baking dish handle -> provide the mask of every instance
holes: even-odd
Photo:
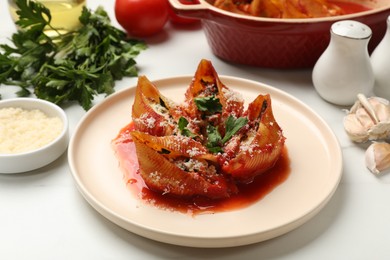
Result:
[[[208,8],[209,10],[208,4],[203,1],[199,1],[198,3],[194,4],[183,4],[178,0],[168,0],[170,5],[177,14],[184,17],[197,18],[201,19],[202,18],[206,18],[206,14],[208,13]]]

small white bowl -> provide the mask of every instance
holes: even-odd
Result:
[[[60,134],[51,142],[37,149],[25,152],[8,154],[0,153],[0,174],[8,174],[25,172],[37,169],[49,164],[55,160],[65,152],[69,142],[69,132],[68,119],[64,111],[58,106],[50,102],[44,100],[33,98],[13,98],[15,99],[1,100],[0,103],[0,109],[9,107],[20,108],[27,110],[37,109],[41,111],[49,117],[57,117],[61,119],[63,123],[63,128]]]

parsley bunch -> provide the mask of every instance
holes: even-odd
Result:
[[[53,30],[61,29],[52,27],[50,10],[38,2],[27,0],[15,0],[18,10],[19,19],[16,23],[19,27],[18,31],[12,35],[12,42],[14,46],[4,44],[0,45],[0,84],[15,85],[21,88],[17,93],[18,96],[27,96],[33,93],[39,98],[47,100],[57,104],[61,104],[71,101],[76,101],[86,110],[92,107],[93,98],[100,93],[108,95],[114,92],[114,82],[125,77],[137,76],[137,70],[134,58],[143,50],[147,48],[144,42],[133,39],[128,39],[126,33],[112,26],[108,15],[101,6],[94,13],[84,7],[79,18],[81,25],[79,29],[53,37],[48,37],[43,30],[48,27]]]

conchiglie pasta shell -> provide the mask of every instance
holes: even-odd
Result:
[[[160,105],[162,99],[166,105],[169,104],[172,108],[173,111],[176,106],[173,105],[174,103],[170,101],[166,97],[162,96],[156,87],[144,76],[139,76],[138,82],[136,91],[135,98],[132,108],[132,116],[136,129],[143,132],[146,132],[152,135],[162,136],[171,134],[174,130],[175,126],[168,120],[171,114],[176,114],[169,111],[169,107],[167,107],[170,115],[164,115],[154,109]]]
[[[190,85],[185,94],[186,99],[185,101],[188,106],[188,112],[190,116],[195,117],[199,117],[199,112],[194,102],[194,98],[205,95],[205,91],[208,86],[213,85],[216,89],[216,97],[219,98],[220,102],[222,106],[222,122],[227,117],[232,114],[236,115],[238,117],[242,114],[244,101],[239,98],[232,98],[233,96],[238,97],[238,94],[232,91],[222,83],[215,69],[210,61],[203,59],[199,64],[193,80]]]
[[[245,182],[251,181],[256,176],[266,171],[274,166],[282,153],[284,145],[285,139],[282,133],[282,130],[277,123],[273,115],[271,104],[271,100],[269,95],[264,96],[260,95],[249,105],[247,113],[248,117],[251,121],[259,120],[259,124],[256,132],[251,134],[255,136],[251,137],[249,142],[244,140],[242,142],[238,153],[235,158],[231,159],[228,164],[223,166],[224,172],[231,174],[234,179]],[[246,135],[251,136],[250,131]]]
[[[143,143],[147,146],[160,153],[164,154],[165,157],[170,158],[184,157],[200,159],[204,159],[215,162],[217,161],[216,157],[212,154],[210,154],[206,148],[200,143],[189,137],[183,136],[161,136],[163,137],[152,136],[148,134],[137,131],[132,131],[131,135],[133,139]]]
[[[184,171],[171,162],[170,160],[137,138],[137,134],[135,134],[133,140],[136,147],[136,151],[140,168],[140,173],[148,188],[154,191],[164,194],[168,194],[181,197],[204,196],[211,198],[224,198],[229,196],[230,190],[224,178],[221,175],[219,181],[209,182],[196,172],[188,172]]]

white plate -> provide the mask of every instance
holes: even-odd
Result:
[[[221,76],[223,83],[229,87],[242,93],[247,103],[261,93],[271,93],[274,115],[284,131],[291,164],[291,173],[287,180],[278,186],[274,190],[261,200],[248,207],[228,212],[192,216],[160,209],[144,203],[134,196],[126,186],[116,158],[110,145],[111,140],[116,137],[120,129],[131,121],[131,107],[133,103],[135,88],[131,88],[115,93],[89,111],[79,124],[71,140],[68,152],[69,164],[77,186],[84,197],[97,211],[114,223],[136,234],[158,241],[179,245],[197,247],[229,247],[255,243],[279,236],[300,226],[321,210],[335,192],[342,174],[342,156],[340,147],[334,134],[325,122],[307,106],[293,97],[275,88],[256,82],[233,77]],[[170,97],[177,101],[179,97],[184,97],[184,93],[193,76],[183,76],[155,81],[163,95]]]

